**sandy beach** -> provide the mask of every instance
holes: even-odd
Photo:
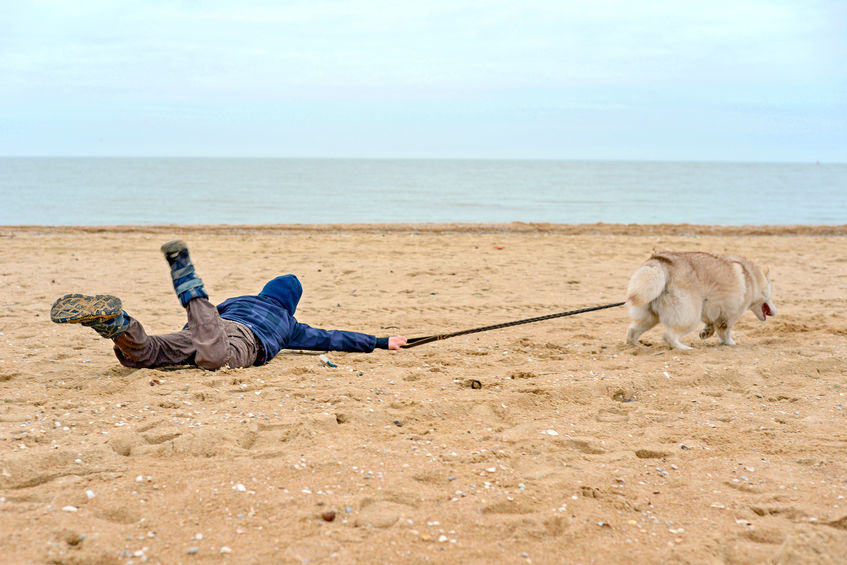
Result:
[[[80,228],[0,227],[0,563],[582,563],[844,563],[847,543],[847,226],[729,227],[681,225],[515,225],[188,226]],[[778,315],[763,324],[748,312],[736,327],[734,348],[690,334],[683,339],[694,351],[670,351],[654,328],[637,348],[623,344],[628,318],[623,307],[446,340],[399,352],[327,353],[333,368],[311,353],[285,351],[266,366],[208,372],[192,367],[134,370],[119,366],[110,343],[87,328],[50,323],[49,306],[63,293],[114,293],[151,334],[173,332],[186,322],[158,246],[173,238],[185,239],[212,301],[257,292],[268,279],[283,273],[297,273],[305,289],[296,318],[311,326],[415,337],[622,301],[630,274],[655,250],[683,250],[741,254],[771,269]]]

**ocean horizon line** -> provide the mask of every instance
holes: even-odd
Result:
[[[50,231],[119,232],[127,231],[152,232],[165,232],[177,229],[189,231],[223,231],[227,230],[309,232],[332,230],[358,232],[377,232],[382,231],[401,232],[466,233],[542,233],[546,232],[573,233],[590,233],[617,235],[649,229],[668,235],[847,235],[847,223],[833,224],[711,224],[680,222],[676,223],[668,222],[573,222],[528,222],[515,220],[508,222],[311,222],[289,223],[249,223],[229,224],[225,223],[91,224],[0,224],[0,229],[27,231],[45,230]]]
[[[276,160],[307,161],[369,161],[482,162],[550,162],[575,163],[657,163],[680,164],[764,164],[809,165],[847,165],[847,161],[805,160],[720,159],[610,158],[517,157],[390,157],[320,156],[246,156],[224,155],[215,156],[203,155],[0,155],[0,159],[58,159],[147,160],[228,160],[261,161]]]

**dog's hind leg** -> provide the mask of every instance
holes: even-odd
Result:
[[[681,343],[678,339],[694,330],[695,330],[699,322],[695,322],[688,326],[676,326],[668,327],[663,336],[664,341],[674,348],[682,350],[690,350],[693,348]]]
[[[689,350],[694,349],[691,347],[681,343],[678,339],[685,333],[678,333],[668,329],[663,335],[664,341],[673,348],[684,350]]]
[[[674,348],[682,350],[687,350],[692,348],[681,343],[679,338],[697,329],[701,319],[702,309],[702,303],[688,293],[683,291],[668,292],[659,299],[659,322],[666,327],[666,331],[663,336],[664,341]]]
[[[626,343],[633,345],[638,345],[638,339],[642,334],[655,326],[658,322],[658,316],[646,307],[630,307],[629,312],[633,320],[627,330],[626,337]]]

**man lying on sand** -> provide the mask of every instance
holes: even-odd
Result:
[[[91,327],[103,337],[113,339],[115,354],[122,365],[135,368],[149,368],[178,364],[192,364],[205,369],[214,370],[227,365],[232,368],[266,364],[282,349],[361,352],[371,352],[376,348],[398,350],[406,343],[406,338],[401,336],[379,338],[368,334],[346,331],[317,329],[298,322],[293,316],[302,293],[302,286],[294,275],[284,275],[269,281],[258,295],[230,298],[216,307],[209,300],[201,279],[196,274],[185,243],[177,240],[166,243],[161,248],[170,266],[175,292],[187,313],[188,323],[180,332],[149,337],[140,323],[123,311],[120,299],[114,296],[70,294],[61,297],[52,305],[51,318],[54,323],[77,323]]]

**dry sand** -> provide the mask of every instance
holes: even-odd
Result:
[[[68,228],[0,227],[0,562],[17,563],[844,563],[847,555],[847,376],[847,227],[564,226],[515,224],[498,225]],[[779,315],[762,324],[748,313],[736,327],[734,348],[688,336],[693,352],[670,351],[661,341],[659,328],[647,333],[638,349],[623,344],[628,315],[620,308],[457,338],[397,353],[327,354],[336,367],[324,366],[317,355],[284,352],[265,367],[207,372],[194,368],[131,370],[119,366],[108,342],[84,327],[51,324],[50,303],[65,292],[112,293],[153,333],[172,331],[185,323],[158,246],[177,237],[185,239],[213,300],[256,292],[272,276],[293,271],[306,287],[297,318],[314,326],[413,336],[473,327],[622,300],[630,273],[655,249],[734,252],[771,266]]]

